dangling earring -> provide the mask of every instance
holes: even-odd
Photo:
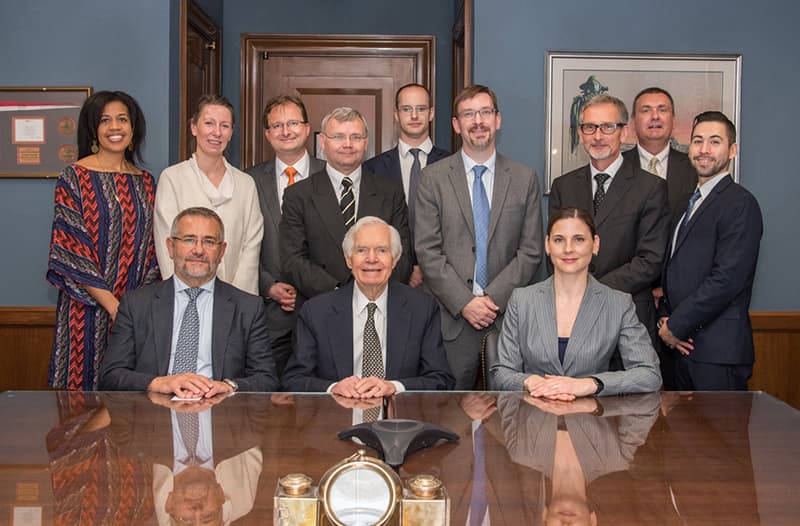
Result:
[[[128,146],[128,150],[131,152],[135,151],[134,150],[134,146],[133,141],[131,141]]]
[[[99,148],[96,139],[93,139],[92,142],[90,149],[90,150],[93,154],[97,154],[99,150]]]

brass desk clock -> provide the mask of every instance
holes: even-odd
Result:
[[[312,479],[302,474],[291,474],[281,478],[278,483],[274,499],[274,525],[279,526],[315,526],[319,525],[336,526],[449,526],[450,502],[445,489],[439,480],[429,475],[419,475],[409,479],[404,487],[400,478],[390,466],[378,459],[367,456],[365,450],[360,451],[333,466],[323,475],[318,487],[313,486]]]

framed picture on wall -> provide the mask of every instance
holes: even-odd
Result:
[[[706,110],[723,111],[738,126],[740,113],[741,69],[741,55],[654,54],[650,53],[586,53],[553,51],[546,54],[546,153],[545,157],[546,189],[548,193],[554,179],[588,163],[589,159],[580,142],[578,132],[580,113],[584,103],[594,95],[607,93],[624,101],[630,112],[634,96],[643,89],[654,86],[668,90],[675,102],[675,116],[672,143],[677,149],[687,151],[693,117]],[[622,147],[623,151],[636,146],[635,132],[631,126],[627,141]],[[734,179],[738,178],[733,160],[732,171]]]
[[[0,87],[0,178],[38,178],[57,177],[64,167],[78,158],[77,125],[81,107],[92,91],[92,87]]]

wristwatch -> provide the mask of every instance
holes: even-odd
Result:
[[[595,393],[593,394],[599,394],[604,388],[604,384],[599,378],[592,376],[593,377],[589,377],[596,383],[597,389]]]
[[[226,379],[221,380],[232,388],[233,392],[237,392],[239,387],[237,382],[231,379],[225,378]]]

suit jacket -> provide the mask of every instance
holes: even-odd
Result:
[[[291,330],[294,326],[296,317],[294,312],[287,312],[281,309],[279,304],[269,300],[269,289],[275,282],[283,281],[279,256],[279,227],[281,220],[281,212],[276,173],[276,162],[274,158],[270,160],[252,167],[245,171],[254,178],[260,207],[264,220],[264,234],[261,246],[259,272],[259,294],[267,300],[267,312],[268,326],[271,331],[284,330]],[[309,161],[309,174],[325,169],[325,162],[310,156]]]
[[[402,183],[402,174],[398,146],[397,146],[380,154],[364,162],[364,167],[374,173],[384,175]],[[426,166],[451,155],[449,151],[434,146],[427,157]]]
[[[111,331],[108,348],[101,364],[100,377],[100,390],[125,390],[144,391],[155,377],[169,375],[174,304],[174,279],[161,282],[126,293],[121,300],[117,317]],[[231,379],[237,382],[241,391],[275,391],[278,387],[275,365],[270,352],[263,298],[246,293],[218,279],[214,287],[212,342],[212,360],[213,380]]]
[[[473,280],[475,265],[473,211],[462,156],[458,153],[425,168],[418,187],[415,214],[415,245],[417,259],[425,277],[424,285],[443,306],[442,328],[444,339],[455,339],[464,327],[460,311],[473,297]],[[543,236],[539,185],[536,172],[497,153],[492,194],[488,242],[488,283],[484,290],[503,311],[513,289],[531,283],[542,258]]]
[[[639,318],[655,336],[655,308],[651,293],[652,286],[659,278],[669,236],[669,210],[666,184],[663,179],[641,169],[638,163],[625,160],[612,180],[599,210],[594,219],[600,241],[599,255],[593,258],[590,271],[600,282],[612,288],[629,293],[633,296]],[[556,209],[564,207],[578,207],[593,213],[593,201],[590,166],[587,165],[555,179],[552,186],[549,201],[550,214]]]
[[[497,390],[522,390],[524,379],[533,374],[542,375],[549,374],[579,378],[595,376],[605,384],[600,396],[656,391],[660,386],[661,380],[656,353],[645,328],[637,318],[630,295],[605,286],[591,276],[567,345],[563,364],[559,361],[555,301],[554,280],[552,276],[546,280],[526,288],[515,290],[509,302],[498,344],[498,362],[490,369],[490,385]],[[609,371],[609,361],[618,347],[625,370]]]
[[[352,308],[354,284],[352,282],[339,289],[310,300],[300,311],[295,336],[295,349],[282,378],[283,388],[288,391],[305,392],[324,392],[333,383],[353,375],[353,317]],[[394,281],[388,283],[385,378],[402,382],[407,390],[441,390],[452,389],[454,382],[442,345],[438,306],[430,296]]]
[[[674,229],[688,205],[689,200],[697,185],[697,174],[686,153],[670,148],[668,155],[666,180],[668,195],[668,201],[670,209],[670,232],[674,232]],[[625,160],[640,166],[638,147],[635,147],[623,153]]]
[[[280,257],[283,275],[306,299],[332,290],[351,279],[351,271],[346,265],[341,245],[346,231],[339,205],[338,195],[334,190],[327,173],[324,169],[290,187],[284,192],[283,215],[279,230],[280,234]],[[357,218],[376,215],[399,230],[403,249],[400,259],[393,273],[393,278],[406,283],[411,273],[410,254],[411,249],[406,206],[402,185],[362,168],[359,192]]]
[[[699,206],[677,239],[674,252],[665,264],[663,278],[665,298],[663,315],[669,316],[668,328],[680,340],[694,339],[694,350],[688,357],[696,362],[733,364],[753,364],[754,352],[749,310],[753,282],[763,228],[761,212],[755,197],[728,176],[721,180]]]

